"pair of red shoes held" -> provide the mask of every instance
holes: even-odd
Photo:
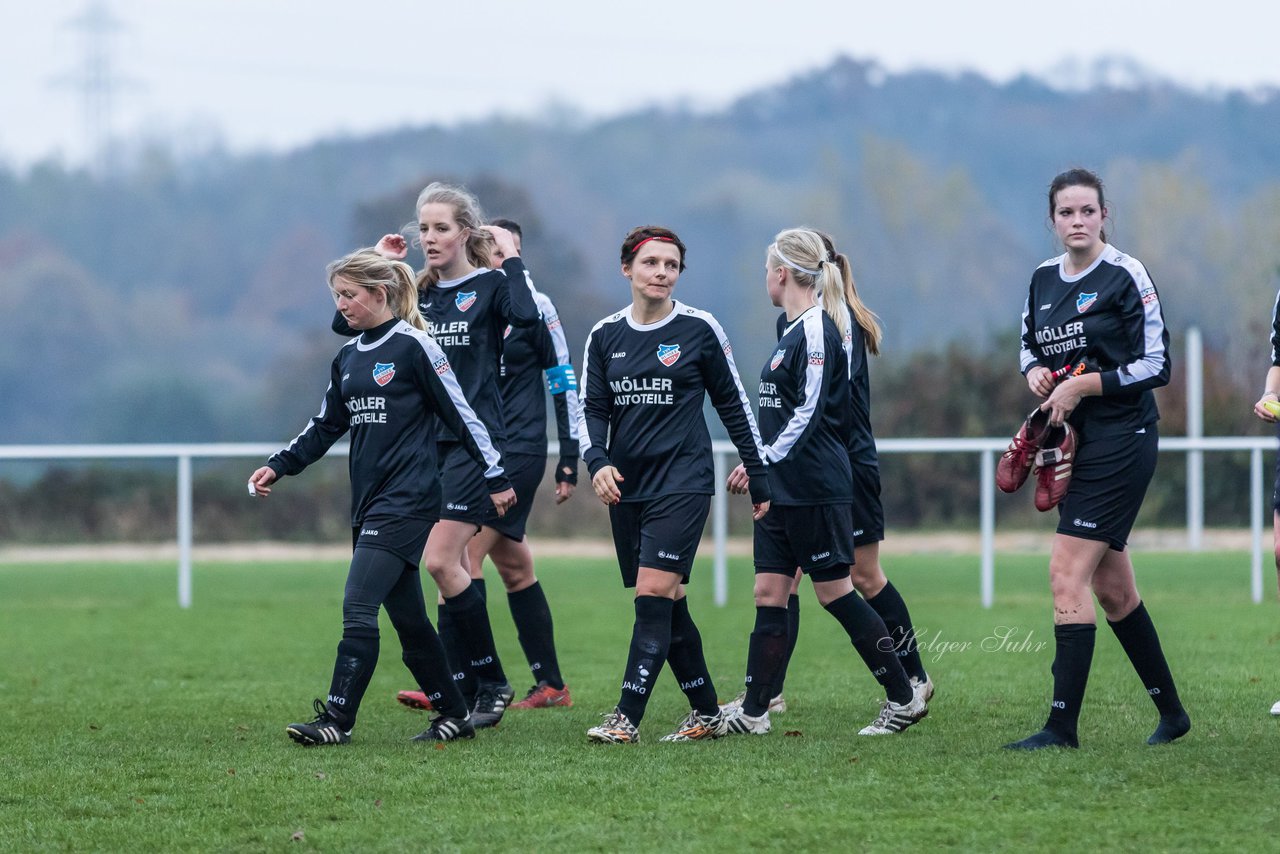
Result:
[[[1001,491],[1011,493],[1020,488],[1032,472],[1036,474],[1035,507],[1041,511],[1046,511],[1056,506],[1065,495],[1069,485],[1076,448],[1076,435],[1069,425],[1053,426],[1049,425],[1049,413],[1037,407],[1028,417],[998,462],[996,472],[996,484]]]

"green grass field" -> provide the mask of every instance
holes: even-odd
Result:
[[[0,569],[0,850],[608,851],[1013,849],[1274,850],[1280,829],[1274,777],[1280,734],[1267,709],[1280,695],[1276,603],[1249,603],[1246,555],[1137,555],[1138,577],[1193,720],[1191,735],[1171,747],[1147,747],[1156,713],[1110,632],[1102,627],[1082,721],[1080,751],[1015,755],[998,747],[1040,727],[1046,712],[1053,647],[1044,556],[1002,556],[997,563],[997,607],[979,607],[977,557],[886,558],[886,567],[912,608],[938,689],[928,720],[900,736],[869,739],[854,735],[878,710],[877,687],[834,622],[804,590],[801,639],[786,687],[790,711],[775,718],[773,734],[680,745],[657,742],[688,710],[672,678],[662,676],[635,747],[589,745],[583,733],[614,703],[632,620],[631,601],[608,560],[546,560],[538,569],[554,609],[562,666],[577,703],[574,708],[512,713],[473,742],[434,746],[408,742],[427,720],[393,702],[396,689],[411,687],[394,634],[384,622],[383,653],[350,746],[301,749],[283,734],[287,722],[311,718],[311,698],[324,694],[339,633],[344,564],[208,564],[196,566],[195,606],[185,613],[175,605],[175,570],[169,565],[10,565]],[[690,600],[722,699],[739,691],[752,612],[748,563],[732,564],[730,606],[712,605],[709,561],[696,567]],[[520,693],[530,682],[501,594],[490,609],[508,674]]]

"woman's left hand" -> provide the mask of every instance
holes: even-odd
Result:
[[[744,465],[740,463],[730,474],[727,479],[727,489],[730,494],[740,495],[748,493],[749,477],[746,472]]]
[[[1050,413],[1049,422],[1052,426],[1061,426],[1079,404],[1085,390],[1081,386],[1081,377],[1075,377],[1067,380],[1057,385],[1049,396],[1039,408]]]
[[[765,501],[757,504],[753,504],[753,521],[758,521],[768,513],[771,505],[771,501]]]

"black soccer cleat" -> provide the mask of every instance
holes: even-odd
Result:
[[[475,728],[469,716],[465,718],[452,717],[441,714],[431,720],[428,729],[413,737],[412,741],[433,741],[444,742],[462,739],[471,739],[475,737]]]
[[[304,746],[313,746],[348,743],[350,739],[350,731],[337,717],[332,714],[324,702],[317,698],[313,705],[318,717],[307,723],[292,723],[286,727],[286,732],[291,739]]]
[[[494,727],[499,723],[512,700],[515,692],[509,683],[481,683],[478,689],[470,720],[475,729]]]

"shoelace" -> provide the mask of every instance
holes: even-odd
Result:
[[[333,720],[324,701],[316,697],[313,701],[313,709],[317,715],[316,719],[311,722],[312,725],[316,725],[329,722]]]

